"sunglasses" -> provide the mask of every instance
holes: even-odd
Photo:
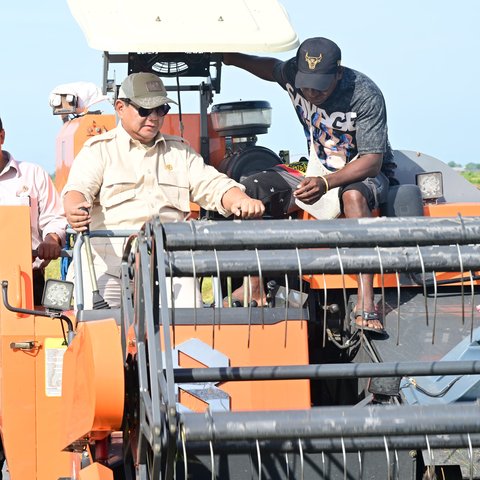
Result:
[[[126,104],[131,105],[135,109],[136,109],[140,117],[145,118],[155,112],[159,117],[164,117],[169,111],[171,107],[167,103],[154,108],[149,109],[135,105],[131,100],[127,99],[122,99]]]

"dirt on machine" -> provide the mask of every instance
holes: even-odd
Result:
[[[480,191],[440,160],[420,152],[394,150],[397,183],[372,219],[318,219],[303,209],[284,220],[230,221],[192,204],[189,221],[164,224],[155,216],[139,231],[94,231],[74,236],[63,261],[73,262],[80,277],[73,283],[60,279],[47,280],[42,305],[33,305],[29,208],[25,206],[0,206],[0,241],[0,432],[10,480],[290,479],[480,479]],[[289,163],[288,143],[280,153],[260,145],[271,124],[271,105],[261,99],[215,103],[222,81],[222,52],[282,52],[296,49],[299,40],[280,1],[254,0],[167,3],[150,0],[137,1],[134,10],[126,8],[128,2],[109,4],[87,0],[68,0],[69,8],[82,29],[89,46],[104,52],[103,83],[96,96],[115,100],[118,91],[117,70],[154,72],[180,101],[179,113],[167,115],[162,132],[182,136],[210,163],[236,180],[281,163]],[[86,139],[114,128],[117,118],[81,106],[86,85],[73,84],[54,90],[53,112],[63,119],[57,140],[56,183],[61,191],[73,160]],[[91,309],[84,309],[85,281],[99,294],[89,248],[91,238],[124,238],[121,308],[113,308],[97,296]],[[351,328],[350,317],[356,298],[358,273],[374,273],[375,303],[385,322],[386,336]],[[179,308],[171,298],[169,277],[194,277],[202,287],[202,308]],[[232,303],[231,292],[238,285],[248,286],[250,277],[259,277],[267,300],[261,306],[248,300]],[[196,94],[196,113],[182,112],[183,98]],[[82,263],[90,264],[89,278],[82,281]],[[11,250],[11,230],[16,232],[16,250]]]

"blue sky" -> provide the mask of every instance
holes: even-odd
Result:
[[[480,108],[478,81],[480,77],[479,53],[480,49],[480,15],[477,0],[405,0],[393,2],[388,0],[345,0],[338,4],[316,0],[282,0],[300,40],[313,36],[324,36],[336,41],[342,50],[343,64],[361,71],[371,77],[383,91],[387,103],[390,138],[393,148],[417,151],[437,157],[446,162],[479,163],[475,126]],[[0,98],[0,112],[7,135],[4,147],[18,159],[39,163],[51,174],[55,168],[55,138],[61,126],[60,118],[52,115],[48,102],[49,92],[59,84],[76,81],[90,81],[100,85],[102,76],[102,53],[89,48],[80,29],[71,15],[66,1],[47,3],[28,0],[24,2],[3,2],[1,10],[0,49],[2,64]],[[306,143],[287,95],[279,86],[256,78],[233,67],[223,69],[221,94],[215,96],[214,103],[242,100],[264,99],[271,103],[273,119],[269,133],[260,137],[257,143],[275,150],[289,149],[293,157],[305,153]],[[197,104],[196,97],[184,105],[192,112]],[[293,56],[294,51],[275,55],[283,60]],[[106,102],[100,106],[110,113],[111,108]]]

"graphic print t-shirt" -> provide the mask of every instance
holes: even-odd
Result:
[[[365,75],[352,69],[344,67],[342,77],[333,94],[319,107],[311,103],[304,98],[301,91],[295,87],[296,59],[292,58],[278,66],[274,72],[275,79],[288,93],[299,119],[303,126],[308,145],[310,149],[310,131],[312,127],[313,141],[318,156],[328,170],[333,172],[342,168],[358,154],[379,153],[384,154],[384,162],[390,160],[392,155],[388,141],[385,103],[382,93],[375,83]]]

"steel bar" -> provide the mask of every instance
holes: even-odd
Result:
[[[403,246],[466,244],[480,242],[480,217],[450,218],[416,217],[396,218],[376,217],[374,218],[322,220],[289,220],[221,221],[196,221],[162,224],[165,235],[165,247],[169,250],[207,250],[211,249],[224,250],[261,248],[270,248],[283,249],[334,246],[342,247],[351,246],[363,247],[405,245]]]
[[[480,360],[475,361],[448,361],[426,362],[355,363],[335,364],[301,365],[277,366],[229,367],[207,368],[180,368],[174,370],[175,381],[179,383],[235,381],[305,379],[330,378],[357,378],[384,377],[460,375],[480,374]]]
[[[343,438],[344,447],[347,452],[366,451],[385,451],[385,437],[369,437],[357,436],[353,437]],[[307,453],[332,452],[342,452],[342,438],[323,438],[321,439],[301,439],[303,451]],[[397,435],[387,437],[388,448],[397,450],[426,449],[427,443],[425,435]],[[467,434],[455,434],[453,435],[432,435],[428,437],[428,442],[431,448],[469,448],[469,438]],[[259,442],[260,450],[265,453],[299,453],[298,439],[293,440],[264,440]],[[233,453],[237,454],[254,452],[256,447],[256,441],[223,441],[215,444],[215,453]],[[209,450],[209,444],[205,442],[186,442],[187,454],[207,454]],[[470,440],[473,447],[480,447],[480,434],[470,434]],[[181,445],[177,442],[179,450]]]
[[[218,412],[211,412],[207,414],[185,413],[179,417],[187,441],[211,441],[248,440],[351,437],[362,436],[368,437],[373,436],[412,435],[459,434],[480,433],[480,405],[464,403],[460,408],[452,408],[452,405],[406,406],[371,406],[355,408],[347,407],[316,407],[309,410],[289,411]]]
[[[266,250],[258,251],[263,274],[277,275],[298,271],[298,254],[301,262],[303,274],[338,273],[343,268],[343,273],[365,273],[422,272],[422,270],[444,272],[461,270],[458,252],[455,246],[431,247],[405,247],[372,249],[364,248],[346,248],[340,250],[341,264],[337,252],[329,248],[297,250],[281,250]],[[258,275],[256,251],[239,250],[226,252],[197,251],[193,253],[196,275],[215,275],[218,267],[225,274]],[[179,251],[169,253],[174,276],[193,276],[192,253]],[[464,270],[480,270],[480,245],[461,247],[462,263]],[[167,272],[171,274],[167,265]]]

